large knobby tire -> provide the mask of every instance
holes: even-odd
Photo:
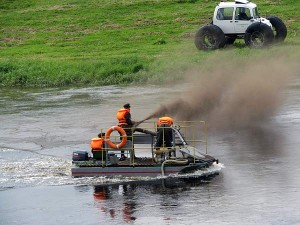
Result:
[[[200,50],[212,50],[224,47],[225,43],[226,43],[225,36],[222,30],[218,27],[214,25],[210,24],[200,28],[196,34],[195,39],[195,43],[196,47]]]
[[[275,16],[269,16],[271,17],[267,17],[267,18],[271,23],[273,27],[275,34],[275,42],[280,42],[284,41],[287,35],[287,29],[285,25],[281,19]]]
[[[274,39],[274,35],[272,29],[267,25],[263,23],[258,22],[250,25],[247,29],[245,33],[244,39],[246,45],[252,48],[262,48],[272,44],[272,43]]]

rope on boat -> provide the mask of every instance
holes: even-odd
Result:
[[[183,165],[188,163],[188,160],[186,159],[177,159],[175,160],[166,160],[162,163],[161,168],[161,173],[163,177],[164,175],[164,165],[168,163],[172,163],[181,164]]]

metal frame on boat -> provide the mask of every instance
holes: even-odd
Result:
[[[91,150],[92,156],[89,155],[87,151],[77,151],[73,152],[73,165],[71,172],[73,177],[96,176],[127,176],[125,177],[139,176],[148,177],[167,176],[171,174],[184,174],[189,173],[209,167],[214,163],[218,163],[218,160],[207,154],[207,131],[205,121],[181,121],[176,124],[178,125],[168,128],[172,130],[172,147],[167,147],[163,146],[159,147],[155,147],[157,127],[155,122],[150,122],[146,123],[146,127],[140,128],[132,128],[133,136],[128,139],[132,140],[127,143],[115,144],[128,138],[124,134],[107,137],[101,130],[99,138],[97,140],[101,141],[101,147]],[[148,151],[148,156],[138,158],[134,157],[134,153],[139,151]],[[127,156],[126,160],[120,161],[121,151],[124,151]],[[109,134],[116,130],[120,132],[120,128],[111,127]]]

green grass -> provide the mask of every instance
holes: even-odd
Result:
[[[260,55],[265,56],[280,51],[284,47],[294,46],[295,51],[299,51],[300,40],[299,35],[300,27],[299,2],[290,0],[256,1],[262,15],[277,15],[285,22],[288,28],[288,36],[284,44],[266,52],[248,49],[240,42],[232,48],[210,52],[198,51],[194,45],[194,35],[197,29],[210,21],[216,2],[207,0],[91,0],[50,0],[46,1],[26,0],[0,0],[0,85],[10,87],[18,86],[27,87],[47,87],[77,85],[101,85],[152,82],[162,82],[167,78],[175,81],[182,78],[184,73],[191,65],[198,64],[206,68],[210,57],[219,54],[231,54],[231,57],[237,57],[248,58]]]

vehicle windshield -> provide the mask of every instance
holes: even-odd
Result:
[[[260,17],[258,12],[258,8],[256,7],[254,8],[253,9],[253,18],[255,19]]]

